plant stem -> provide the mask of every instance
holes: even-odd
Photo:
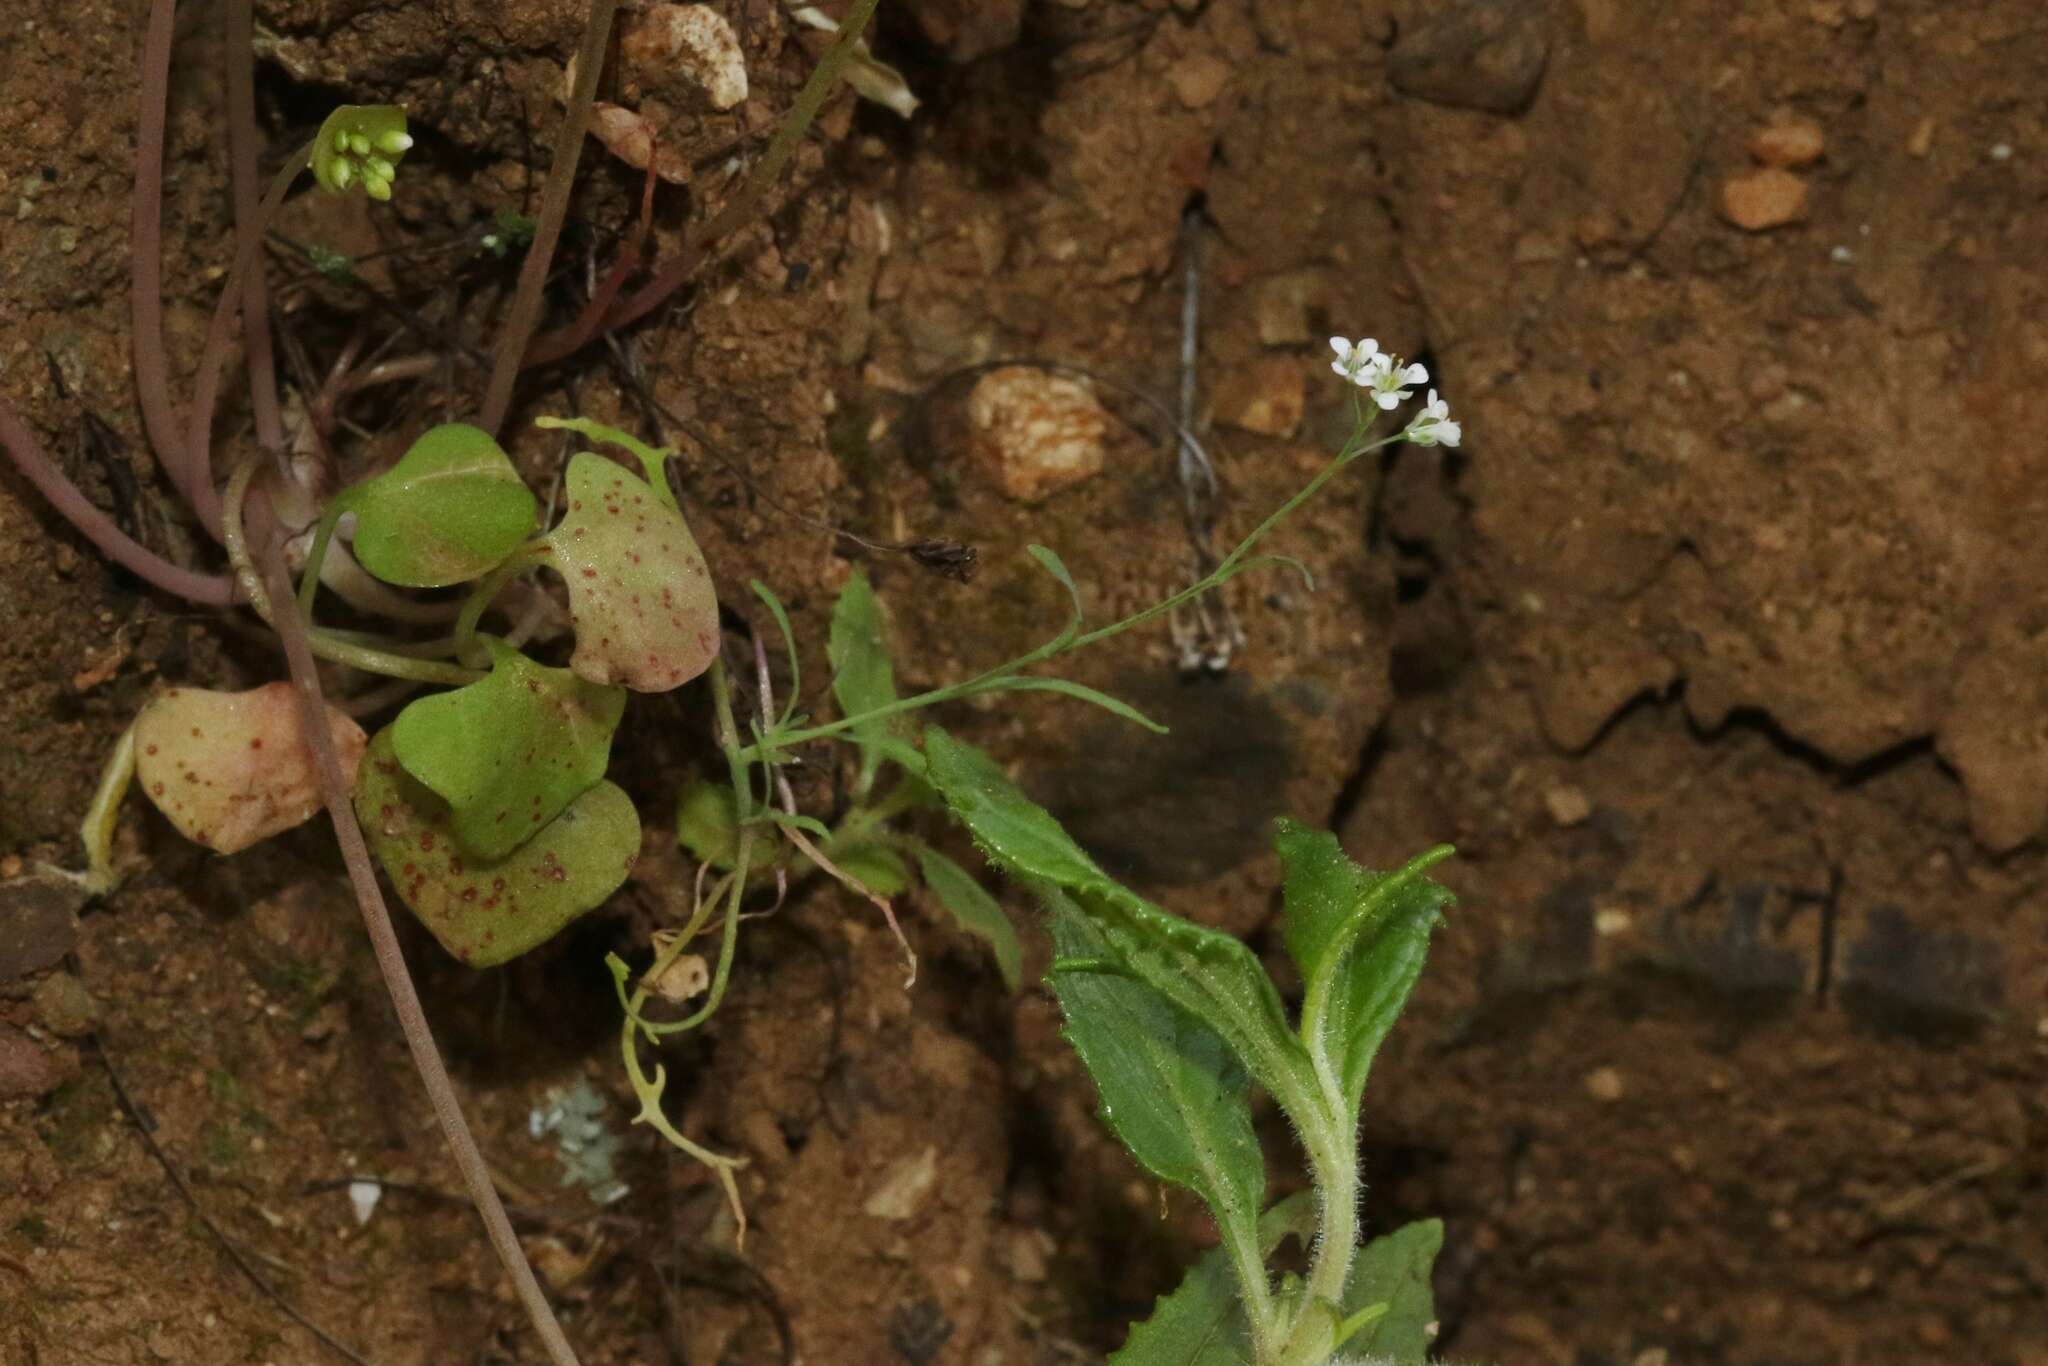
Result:
[[[1270,514],[1221,561],[1216,569],[1191,586],[1151,606],[1108,625],[1042,647],[960,683],[947,685],[831,722],[775,733],[740,752],[744,761],[760,761],[768,751],[840,734],[858,725],[972,695],[1031,666],[1113,636],[1161,616],[1221,585],[1241,569],[1254,546],[1335,476],[1361,456],[1403,439],[1398,433],[1370,443],[1361,443],[1368,422],[1362,417],[1342,452],[1295,494]]]
[[[481,679],[481,672],[428,659],[414,658],[351,642],[334,634],[307,629],[310,650],[317,656],[367,672],[418,682],[461,686]],[[275,603],[249,552],[244,525],[244,509],[253,475],[264,455],[255,451],[237,467],[230,479],[222,507],[222,537],[240,589],[255,612],[274,628],[283,605]],[[294,616],[302,615],[295,597],[289,603]]]
[[[547,278],[566,215],[583,143],[589,111],[605,63],[617,0],[592,0],[577,58],[576,79],[566,103],[535,228],[506,318],[477,425],[495,437],[507,415],[523,358],[543,305]]]
[[[254,97],[254,53],[252,0],[229,0],[222,48],[226,69],[227,115],[232,200],[237,232],[238,252],[248,250],[253,239],[260,239],[264,226],[258,192],[258,152]],[[246,273],[242,291],[243,336],[253,415],[259,446],[273,453],[283,450],[284,438],[278,394],[265,280],[260,270]]]
[[[236,599],[236,582],[228,576],[203,574],[174,565],[132,539],[78,489],[49,456],[42,445],[11,406],[0,399],[0,441],[24,477],[39,490],[57,512],[110,559],[165,592],[203,606],[230,606]]]
[[[1343,1294],[1357,1250],[1359,1188],[1356,1113],[1348,1113],[1330,1061],[1320,1048],[1312,1048],[1319,1085],[1318,1115],[1293,1115],[1308,1153],[1319,1204],[1319,1234],[1301,1297],[1274,1359],[1275,1366],[1320,1366],[1329,1359],[1330,1336],[1342,1315]]]
[[[559,1325],[527,1261],[463,1113],[408,970],[350,796],[349,781],[339,765],[313,655],[312,640],[298,608],[281,554],[274,544],[266,551],[262,585],[277,606],[276,626],[301,706],[301,726],[350,881],[399,1023],[450,1150],[497,1255],[509,1275],[554,1366],[578,1366],[578,1358]]]
[[[622,327],[646,315],[667,299],[703,264],[711,244],[730,233],[753,213],[784,167],[854,53],[856,43],[877,6],[878,0],[857,0],[840,25],[840,33],[812,73],[737,196],[717,215],[689,233],[675,256],[658,267],[652,280],[609,311],[610,295],[603,293],[569,327],[535,338],[521,362],[523,369],[554,363],[586,345],[601,332]]]
[[[140,95],[134,171],[130,205],[131,345],[139,400],[148,437],[167,476],[190,506],[194,498],[187,484],[183,440],[170,399],[169,364],[162,319],[162,183],[169,77],[175,25],[176,0],[151,0],[139,70]]]
[[[194,396],[183,460],[184,478],[180,485],[200,518],[217,540],[224,537],[220,499],[212,484],[211,463],[213,411],[222,372],[232,340],[233,324],[240,311],[242,282],[257,265],[263,237],[300,171],[310,163],[311,141],[287,159],[257,209],[251,231],[242,238],[218,300],[194,378]]]

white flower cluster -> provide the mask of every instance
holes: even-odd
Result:
[[[1331,367],[1339,376],[1363,389],[1383,411],[1391,411],[1412,396],[1411,386],[1425,384],[1429,377],[1426,367],[1418,363],[1403,364],[1399,358],[1379,351],[1375,339],[1367,338],[1356,342],[1333,336],[1329,341],[1335,356]],[[1450,420],[1448,404],[1431,387],[1422,413],[1413,419],[1403,433],[1407,440],[1421,446],[1459,446],[1462,434],[1460,423]]]

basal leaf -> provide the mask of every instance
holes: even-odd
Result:
[[[988,942],[1007,988],[1014,994],[1022,983],[1021,947],[1014,925],[1001,906],[971,874],[945,855],[919,841],[911,846],[925,883],[962,928]]]
[[[586,682],[569,670],[543,667],[497,639],[485,636],[492,660],[492,673],[469,686],[415,700],[402,711],[391,728],[395,753],[408,772],[450,804],[452,831],[467,853],[485,860],[503,859],[602,778],[608,765],[610,744],[625,704],[624,690]]]
[[[135,723],[135,773],[146,794],[186,838],[223,854],[232,853],[305,821],[322,806],[313,758],[302,739],[299,704],[290,683],[279,682],[236,694],[185,687],[166,690],[143,707]],[[365,747],[365,733],[351,718],[330,706],[327,717],[343,772],[352,781]]]
[[[1157,1176],[1195,1192],[1211,1210],[1225,1239],[1242,1248],[1255,1247],[1265,1182],[1263,1159],[1252,1125],[1248,1097],[1249,1077],[1228,1043],[1216,1031],[1145,982],[1119,972],[1062,967],[1062,963],[1100,962],[1110,947],[1086,914],[1057,898],[1051,923],[1057,957],[1049,978],[1066,1016],[1065,1036],[1080,1055],[1097,1087],[1102,1120],[1140,1163]]]
[[[1256,1080],[1292,1115],[1315,1113],[1315,1083],[1308,1055],[1289,1026],[1278,994],[1254,955],[1237,939],[1159,910],[1105,875],[1047,811],[1030,801],[988,756],[933,726],[925,730],[929,778],[993,862],[1043,891],[1047,885],[1064,893],[1085,914],[1118,965],[1222,1036]]]
[[[865,574],[857,569],[850,575],[834,606],[828,642],[828,658],[834,670],[833,689],[843,715],[851,717],[898,701],[882,612]],[[876,770],[887,755],[883,745],[893,737],[890,718],[854,725],[851,735],[862,753],[858,789],[863,794],[872,786]]]
[[[628,876],[640,849],[640,824],[631,800],[616,785],[600,780],[506,858],[494,862],[466,856],[455,841],[450,810],[443,800],[405,771],[394,751],[390,726],[373,737],[358,775],[354,806],[372,849],[406,905],[456,958],[473,966],[494,966],[533,948],[606,899]]]
[[[729,785],[700,780],[686,784],[678,800],[677,831],[680,844],[693,858],[720,871],[731,871],[738,858],[739,828],[732,789]],[[750,858],[750,872],[764,868],[772,861],[772,850],[766,841],[757,840]]]
[[[870,893],[885,897],[898,895],[909,887],[911,880],[910,869],[901,856],[885,844],[867,843],[853,845],[845,849],[833,848],[824,851],[836,867],[859,882]]]
[[[1424,873],[1452,851],[1446,846],[1431,850],[1389,875],[1363,868],[1344,854],[1335,836],[1282,820],[1276,824],[1275,843],[1285,867],[1284,906],[1285,942],[1306,983],[1301,1033],[1312,1048],[1324,1051],[1336,1063],[1352,1107],[1358,1105],[1373,1056],[1397,1018],[1422,969],[1430,937],[1451,894]]]
[[[1225,1248],[1213,1248],[1191,1267],[1178,1288],[1158,1300],[1150,1317],[1133,1325],[1123,1346],[1108,1357],[1112,1366],[1251,1366],[1254,1361],[1250,1324]]]
[[[1431,1282],[1432,1265],[1442,1245],[1443,1225],[1435,1219],[1414,1222],[1368,1243],[1358,1254],[1347,1281],[1343,1308],[1347,1321],[1381,1304],[1386,1308],[1340,1344],[1346,1352],[1371,1361],[1387,1361],[1396,1366],[1424,1366],[1433,1340],[1436,1319]]]
[[[466,423],[437,425],[418,438],[393,468],[344,492],[336,504],[357,517],[353,548],[359,563],[382,580],[409,587],[439,587],[476,579],[506,559],[534,530],[537,503],[500,446],[488,433]]]
[[[1254,1360],[1250,1326],[1225,1247],[1210,1250],[1191,1268],[1177,1289],[1157,1301],[1152,1317],[1133,1326],[1124,1346],[1109,1359],[1116,1366],[1249,1366]],[[1306,1246],[1317,1227],[1313,1193],[1304,1190],[1277,1203],[1258,1220],[1260,1258],[1269,1259],[1282,1240],[1291,1234]]]
[[[546,540],[546,562],[552,563],[567,583],[577,642],[570,666],[580,676],[595,683],[617,683],[641,692],[669,691],[704,672],[715,655],[719,643],[718,603],[705,561],[680,513],[642,478],[595,454],[580,451],[569,462],[566,479],[568,506],[562,521]]]

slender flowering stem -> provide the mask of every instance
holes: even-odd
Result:
[[[605,60],[618,0],[593,0],[577,58],[576,79],[565,108],[535,229],[503,328],[477,425],[495,437],[507,414],[529,340],[540,315],[548,274],[565,217],[583,144],[590,109]]]
[[[162,201],[163,163],[170,65],[175,23],[176,0],[151,0],[140,65],[140,103],[130,211],[131,341],[136,383],[146,432],[162,467],[188,505],[196,505],[189,483],[184,444],[170,399],[169,365],[162,318]]]
[[[202,574],[177,566],[137,543],[86,497],[57,466],[11,406],[0,399],[0,446],[4,446],[23,475],[41,492],[54,509],[110,559],[165,592],[200,605],[225,607],[236,601],[236,584],[229,576]]]
[[[582,348],[602,331],[623,327],[655,310],[701,267],[712,245],[745,221],[766,195],[855,53],[857,42],[879,0],[857,0],[840,25],[840,34],[819,62],[737,196],[711,220],[689,232],[676,255],[659,266],[650,282],[607,311],[611,295],[595,301],[569,327],[534,338],[521,363],[524,369],[553,363]]]
[[[241,241],[218,300],[194,379],[194,397],[185,452],[185,491],[202,521],[218,540],[223,536],[220,498],[213,487],[211,469],[213,411],[222,371],[231,345],[234,320],[240,311],[242,282],[257,263],[265,233],[299,173],[307,167],[314,144],[308,143],[286,160],[257,209],[252,231]]]
[[[314,771],[339,844],[347,874],[403,1034],[453,1156],[492,1245],[509,1276],[554,1366],[578,1366],[578,1360],[539,1286],[496,1191],[488,1167],[469,1128],[407,968],[335,750],[306,622],[300,615],[281,555],[274,544],[267,551],[262,572],[263,586],[278,608],[275,624],[282,641],[301,708],[301,729],[314,758]]]

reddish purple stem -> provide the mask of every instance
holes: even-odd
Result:
[[[176,566],[136,542],[86,498],[54,462],[11,405],[0,399],[0,444],[5,446],[17,467],[59,513],[91,541],[106,556],[162,590],[200,605],[227,606],[235,601],[235,585],[228,576],[202,574]]]

